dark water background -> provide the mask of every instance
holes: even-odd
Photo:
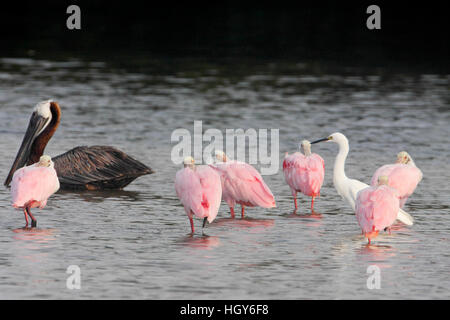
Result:
[[[33,106],[39,101],[52,98],[60,103],[62,110],[61,125],[45,151],[52,157],[79,145],[113,145],[149,165],[157,171],[154,175],[141,177],[122,191],[88,192],[60,192],[52,196],[44,210],[35,210],[39,228],[32,233],[16,230],[24,225],[23,214],[11,208],[9,190],[0,187],[0,298],[7,299],[137,299],[271,299],[450,298],[450,227],[449,74],[408,68],[361,68],[305,62],[240,61],[212,62],[199,59],[161,60],[132,56],[125,64],[104,62],[101,58],[88,62],[74,59],[52,60],[17,58],[0,58],[0,146],[3,151],[0,161],[0,177],[5,178],[25,132]],[[217,219],[200,234],[200,221],[196,221],[197,234],[189,236],[189,222],[174,191],[174,176],[179,167],[171,162],[171,132],[178,127],[193,130],[194,120],[203,120],[203,130],[210,128],[274,128],[280,130],[280,169],[277,174],[263,177],[276,197],[277,207],[273,209],[248,208],[246,219],[230,220],[227,205],[222,204]],[[378,166],[393,162],[398,151],[407,150],[424,173],[424,178],[404,208],[417,219],[413,227],[397,226],[391,235],[381,234],[370,248],[366,245],[351,209],[337,194],[332,185],[332,168],[337,146],[333,144],[320,144],[312,148],[325,159],[326,173],[321,195],[314,206],[320,217],[292,216],[293,202],[281,170],[281,160],[285,151],[294,152],[301,140],[321,138],[336,131],[344,133],[350,141],[350,152],[346,167],[347,175],[367,183]],[[66,289],[67,268],[70,264],[81,267],[81,290]],[[369,290],[366,285],[369,265],[377,265],[381,271],[381,290]],[[309,199],[301,195],[299,215],[309,214]]]

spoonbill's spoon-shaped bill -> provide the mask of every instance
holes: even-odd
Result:
[[[222,199],[228,204],[232,218],[236,217],[235,216],[234,208],[236,204],[241,204],[241,217],[243,218],[245,214],[245,206],[252,207],[256,207],[271,208],[276,206],[275,200],[271,191],[263,179],[260,173],[252,166],[244,162],[230,160],[223,151],[215,151],[216,158],[219,162],[210,165],[210,167],[217,171],[220,176],[222,188]]]
[[[311,143],[304,139],[299,146],[304,153],[296,152],[290,155],[286,152],[283,164],[283,171],[286,183],[289,185],[294,199],[295,210],[298,210],[297,199],[297,192],[302,192],[304,195],[312,197],[311,204],[311,211],[314,211],[314,201],[315,197],[320,195],[320,190],[323,183],[325,170],[324,165],[324,161],[317,153],[311,153]]]
[[[42,209],[46,206],[47,200],[50,196],[58,190],[60,186],[56,171],[55,171],[53,162],[49,156],[44,155],[40,157],[39,162],[19,169],[14,173],[11,185],[12,205],[16,208],[22,208],[24,213],[26,223],[25,227],[28,227],[28,215],[31,219],[31,226],[36,228],[37,222],[31,212],[31,208],[35,208],[38,207]]]
[[[180,170],[176,173],[175,184],[175,188],[177,195],[184,207],[186,213],[190,221],[191,230],[194,234],[194,229],[193,216],[203,219],[203,228],[207,220],[210,224],[217,215],[220,206],[222,191],[220,176],[215,170],[206,165],[196,166],[193,157],[186,157],[183,162],[184,168]]]
[[[355,203],[357,192],[370,186],[355,179],[348,178],[345,173],[345,163],[349,150],[349,146],[348,139],[341,133],[337,132],[327,137],[311,142],[311,144],[314,144],[325,141],[337,143],[339,147],[339,150],[335,160],[333,172],[333,182],[337,193],[343,197],[355,212]],[[412,225],[414,220],[413,217],[401,209],[399,209],[397,216],[398,220],[407,225]]]

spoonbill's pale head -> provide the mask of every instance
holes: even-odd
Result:
[[[42,155],[44,156],[41,156],[37,165],[37,166],[42,167],[50,167],[53,163],[50,156],[46,155]]]
[[[190,156],[186,157],[185,157],[183,161],[183,164],[185,168],[188,167],[192,169],[195,167],[195,160]]]
[[[401,164],[407,164],[413,161],[410,155],[405,151],[402,151],[397,154],[397,158],[396,163]]]
[[[311,155],[311,144],[308,140],[304,140],[300,143],[300,147],[303,152],[306,156]]]
[[[379,187],[381,185],[388,185],[388,176],[379,176],[378,179],[378,183]]]
[[[219,150],[215,151],[215,156],[218,161],[223,162],[227,162],[228,159],[226,155],[223,151]]]

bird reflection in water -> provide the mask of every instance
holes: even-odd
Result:
[[[220,244],[219,238],[216,236],[211,236],[204,234],[200,236],[195,235],[191,233],[186,236],[180,240],[181,244],[187,247],[198,249],[205,249],[209,250],[219,246]]]
[[[225,225],[240,228],[250,228],[257,227],[262,228],[273,227],[275,223],[273,219],[259,219],[247,217],[245,217],[240,219],[230,218],[226,218],[216,219],[215,223],[210,225],[209,227],[220,227]]]
[[[288,218],[303,218],[320,219],[318,220],[322,219],[322,214],[318,212],[313,210],[309,213],[306,214],[298,213],[298,211],[294,209],[294,210],[292,213],[284,215]]]

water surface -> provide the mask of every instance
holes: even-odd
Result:
[[[448,74],[431,74],[421,71],[332,67],[320,64],[259,62],[207,63],[203,61],[147,61],[126,66],[101,61],[87,62],[73,59],[61,61],[3,58],[0,62],[0,126],[1,138],[0,178],[5,178],[24,134],[33,106],[39,101],[51,98],[59,102],[62,109],[61,125],[45,151],[52,157],[79,145],[113,145],[154,168],[157,173],[137,179],[123,191],[84,192],[59,192],[50,198],[45,210],[34,209],[39,227],[30,233],[19,229],[24,225],[23,214],[11,208],[9,190],[0,187],[0,299],[345,299],[450,298],[450,204],[449,97]],[[338,145],[322,143],[312,148],[325,159],[326,172],[322,195],[315,203],[316,216],[309,216],[309,199],[301,195],[298,215],[292,215],[293,201],[281,171],[264,178],[276,197],[277,207],[273,209],[250,208],[245,219],[229,219],[228,207],[223,202],[217,219],[201,233],[201,221],[196,221],[196,235],[189,236],[189,222],[174,190],[174,176],[179,167],[171,162],[171,133],[178,127],[192,131],[195,120],[203,120],[203,130],[210,128],[275,128],[280,130],[280,162],[285,151],[294,152],[302,139],[318,139],[339,130],[350,139],[350,152],[346,167],[347,175],[367,183],[378,166],[393,162],[398,151],[407,150],[424,173],[424,178],[404,208],[417,219],[413,227],[396,225],[391,235],[381,234],[372,246],[367,247],[351,209],[337,194],[332,184],[332,168]],[[67,268],[71,264],[81,268],[81,290],[66,289]],[[381,271],[381,290],[369,290],[366,285],[369,265],[377,265]]]

